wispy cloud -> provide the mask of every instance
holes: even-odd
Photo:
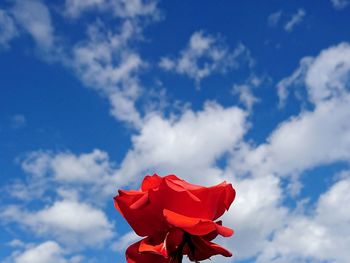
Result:
[[[335,9],[340,10],[345,8],[349,5],[349,1],[347,0],[330,0],[332,4]]]
[[[11,126],[13,129],[17,129],[25,127],[27,123],[27,120],[24,115],[20,114],[16,114],[12,116],[11,117]]]
[[[254,73],[242,84],[234,84],[232,88],[232,92],[234,95],[238,95],[238,96],[240,103],[244,105],[249,112],[251,112],[253,108],[254,104],[259,103],[260,99],[253,95],[253,89],[254,89],[260,86],[264,80],[265,79],[257,77]]]
[[[268,25],[271,26],[277,26],[282,16],[282,11],[278,11],[273,13],[268,16]]]
[[[285,31],[289,32],[293,31],[293,30],[295,27],[296,26],[302,22],[306,14],[305,10],[303,9],[299,9],[296,13],[292,15],[291,19],[286,23],[284,27]]]
[[[6,48],[8,47],[8,43],[14,38],[18,36],[18,30],[13,19],[8,12],[5,11],[0,9],[0,50],[1,52],[1,48]]]
[[[126,18],[131,18],[139,16],[152,16],[155,18],[160,15],[160,11],[158,10],[157,3],[159,1],[130,0],[126,1],[124,0],[65,0],[65,14],[72,18],[77,18],[86,12],[93,11],[108,12],[112,12],[116,16]]]
[[[24,1],[15,1],[15,5],[11,11],[16,20],[33,38],[38,46],[46,51],[50,51],[53,47],[54,41],[54,29],[52,25],[51,16],[49,11],[47,7],[41,1],[37,0],[28,0]]]
[[[216,37],[205,33],[202,31],[198,31],[193,33],[186,48],[180,51],[178,59],[167,56],[161,58],[159,65],[164,70],[177,73],[183,75],[185,75],[195,81],[197,88],[199,88],[201,80],[215,73],[225,73],[232,69],[236,69],[241,66],[242,61],[250,65],[254,63],[250,55],[250,51],[242,44],[239,44],[234,50],[230,50],[224,41],[220,37]]]

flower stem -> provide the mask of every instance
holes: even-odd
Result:
[[[185,232],[182,240],[175,252],[174,252],[172,257],[171,257],[169,262],[172,263],[182,263],[183,257],[183,249],[186,244],[188,241],[189,237],[188,233]]]

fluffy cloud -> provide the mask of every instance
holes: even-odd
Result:
[[[307,216],[303,215],[298,215],[290,219],[284,228],[278,231],[259,258],[257,262],[309,262],[308,259],[312,259],[318,262],[324,261],[344,263],[348,261],[349,256],[348,249],[350,245],[350,223],[350,214],[346,205],[350,200],[350,179],[344,179],[337,182],[325,193],[320,197],[313,213]]]
[[[110,161],[107,153],[97,149],[91,152],[78,155],[67,152],[56,153],[40,151],[32,152],[26,155],[21,162],[22,169],[28,174],[27,183],[16,183],[10,187],[9,192],[12,195],[23,200],[29,200],[38,198],[50,193],[72,200],[88,200],[96,205],[100,205],[115,192],[115,178],[117,170],[114,163]]]
[[[23,263],[48,263],[46,262],[55,263],[80,263],[82,258],[78,256],[67,259],[63,250],[56,242],[52,241],[48,241],[41,244],[34,246],[30,247],[24,251],[20,252],[21,251],[17,251],[8,259],[4,262]]]
[[[305,85],[308,95],[309,101],[314,104],[318,104],[333,98],[340,98],[348,91],[348,87],[350,67],[350,45],[347,43],[341,43],[336,45],[322,51],[316,58],[306,57],[301,60],[299,68],[293,73],[293,75],[282,80],[278,85],[279,94],[282,101],[287,97],[288,93],[287,89],[294,87],[300,87],[301,85]]]
[[[185,75],[194,80],[195,80],[198,88],[201,80],[215,73],[225,73],[230,69],[234,69],[240,66],[240,59],[251,64],[253,63],[248,49],[244,45],[240,44],[232,52],[220,38],[206,34],[202,31],[197,31],[192,35],[186,48],[181,51],[178,58],[164,57],[160,59],[159,66],[166,71],[173,71],[179,74]]]
[[[283,199],[282,190],[278,176],[295,176],[301,173],[319,166],[340,162],[350,162],[350,127],[348,123],[350,108],[350,95],[348,91],[348,44],[341,44],[323,51],[315,58],[304,58],[301,62],[301,68],[297,69],[292,76],[284,80],[284,84],[306,86],[309,101],[314,104],[314,109],[305,111],[281,123],[269,136],[266,143],[256,146],[243,143],[241,148],[232,152],[232,158],[225,172],[237,174],[234,180],[238,193],[236,202],[228,215],[233,227],[244,234],[237,232],[233,239],[237,241],[228,245],[237,248],[237,258],[245,258],[256,256],[263,251],[257,262],[302,262],[332,260],[336,262],[346,262],[349,256],[346,248],[349,244],[348,233],[349,215],[346,208],[338,207],[347,203],[348,198],[349,180],[345,176],[325,193],[320,198],[313,213],[306,213],[289,211],[280,204]],[[252,177],[240,177],[251,173]],[[298,189],[292,187],[291,190],[297,193]],[[267,211],[266,215],[258,215]],[[246,204],[241,200],[247,200]],[[266,203],[268,207],[262,207]]]
[[[106,0],[90,0],[86,1],[76,0],[66,0],[66,13],[71,16],[75,17],[88,10],[96,10],[112,12],[119,19],[115,21],[117,26],[110,30],[100,18],[95,24],[89,24],[87,28],[87,39],[76,42],[76,44],[64,55],[63,64],[72,69],[78,77],[86,86],[97,90],[100,94],[108,99],[111,105],[111,113],[115,118],[128,124],[135,128],[140,128],[142,124],[143,119],[140,112],[135,105],[141,94],[146,92],[140,85],[138,77],[141,69],[148,65],[142,59],[134,47],[135,42],[140,41],[143,37],[143,32],[144,27],[151,18],[159,17],[159,12],[157,8],[158,1],[128,0],[129,1],[121,0],[114,1]]]
[[[286,23],[284,27],[285,31],[289,32],[293,31],[294,27],[299,24],[301,23],[304,18],[306,14],[304,9],[299,9],[296,13],[292,15],[291,19]]]
[[[193,182],[210,183],[217,182],[220,178],[221,170],[216,166],[216,162],[235,146],[241,139],[247,128],[245,118],[247,113],[236,107],[224,108],[214,103],[207,103],[203,111],[195,112],[191,110],[186,110],[181,116],[170,119],[166,119],[158,115],[153,115],[148,118],[141,130],[140,133],[132,137],[133,147],[127,154],[122,163],[116,179],[124,181],[125,179],[127,184],[133,182],[136,176],[141,176],[148,172],[152,173],[157,170],[160,174],[174,173]]]
[[[334,100],[318,105],[314,112],[302,112],[300,115],[282,123],[269,137],[266,144],[260,145],[252,150],[248,150],[246,154],[243,148],[242,150],[245,160],[242,162],[238,157],[235,167],[249,170],[250,172],[265,174],[274,173],[281,176],[297,174],[314,167],[340,161],[350,161],[350,138],[349,134],[350,126],[348,120],[350,117],[349,105],[350,99],[349,95],[339,100]]]
[[[288,210],[281,205],[283,198],[282,190],[280,187],[280,182],[278,178],[274,176],[268,175],[246,178],[236,179],[231,175],[226,178],[232,181],[237,192],[237,196],[235,201],[227,214],[223,218],[223,222],[235,230],[235,234],[231,239],[224,241],[226,246],[232,248],[236,259],[242,259],[256,256],[262,249],[265,245],[266,241],[277,229],[283,225],[283,222],[287,217]],[[228,259],[222,262],[230,262],[234,259]],[[229,174],[233,172],[228,169]]]
[[[348,75],[350,68],[350,46],[344,43],[337,46],[324,50],[315,58],[305,58],[301,60],[301,67],[294,72],[292,76],[280,82],[279,87],[285,95],[285,87],[291,85],[305,85],[309,101],[315,105],[314,109],[309,111],[302,111],[298,116],[292,117],[279,125],[268,138],[266,143],[245,151],[241,151],[244,161],[237,159],[235,166],[256,173],[286,175],[298,174],[308,169],[321,165],[350,160],[350,140],[349,133],[350,127],[348,123],[350,96],[348,92]]]
[[[0,9],[0,47],[8,47],[8,43],[14,38],[18,35],[18,30],[12,17],[6,12],[5,11]]]
[[[315,104],[334,98],[339,98],[348,92],[348,87],[350,68],[350,45],[347,43],[343,43],[329,48],[321,52],[309,67],[305,79],[305,83],[307,87],[310,101]]]
[[[8,207],[1,213],[1,217],[5,220],[12,222],[16,222],[21,225],[28,226],[36,235],[53,237],[72,248],[80,248],[85,246],[100,247],[104,244],[104,242],[113,236],[113,228],[106,216],[102,211],[88,204],[69,200],[65,200],[61,201],[57,201],[50,206],[38,211],[26,211],[16,206]]]
[[[139,114],[135,107],[134,102],[138,98],[140,91],[136,73],[141,67],[143,63],[138,54],[129,49],[130,42],[140,30],[137,25],[129,21],[125,21],[122,25],[119,32],[111,32],[105,29],[104,25],[100,23],[93,25],[88,28],[88,32],[89,40],[76,45],[73,50],[73,60],[68,61],[69,66],[73,68],[76,72],[78,77],[84,82],[84,84],[95,89],[108,98],[112,106],[111,113],[120,120],[129,122],[138,127],[141,121]]]
[[[112,170],[107,153],[100,150],[94,149],[91,153],[76,155],[69,153],[59,153],[55,155],[45,152],[33,152],[27,155],[27,156],[23,161],[21,165],[24,171],[38,177],[43,177],[46,175],[52,175],[56,181],[74,183],[88,183],[95,182],[105,176],[109,175]]]

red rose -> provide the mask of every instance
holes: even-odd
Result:
[[[190,184],[173,175],[162,177],[155,175],[145,177],[140,190],[133,190],[127,191],[119,190],[119,195],[114,198],[115,207],[125,218],[137,234],[146,238],[130,246],[126,251],[127,263],[143,263],[181,262],[183,255],[187,255],[192,262],[207,259],[214,255],[220,254],[224,256],[231,256],[230,252],[216,244],[211,242],[218,234],[227,237],[233,235],[233,230],[221,225],[221,221],[215,222],[230,206],[236,196],[231,184],[224,183],[211,187],[204,187]]]

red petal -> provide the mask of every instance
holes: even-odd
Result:
[[[151,253],[155,254],[160,255],[166,258],[168,257],[168,253],[164,242],[165,236],[166,235],[160,235],[162,236],[148,237],[142,240],[141,241],[139,248],[139,252],[141,253],[144,252]]]
[[[235,191],[232,186],[232,184],[228,184],[224,182],[220,184],[212,187],[209,187],[192,191],[191,192],[198,197],[201,201],[203,213],[202,217],[208,219],[215,220],[221,216],[226,210],[228,210],[235,197]]]
[[[131,226],[138,235],[143,236],[147,236],[152,235],[157,232],[161,229],[166,229],[167,227],[165,222],[161,213],[162,209],[157,202],[149,203],[148,192],[132,191],[120,191],[118,196],[114,198],[115,206],[121,213]]]
[[[152,176],[146,176],[144,180],[140,191],[119,191],[119,196],[115,197],[114,202],[116,209],[120,211],[137,234],[141,236],[147,236],[152,235],[160,230],[165,231],[169,230],[168,225],[163,216],[163,209],[167,209],[184,216],[212,221],[220,217],[231,204],[235,197],[235,191],[232,187],[232,185],[225,182],[216,186],[210,187],[202,187],[197,185],[193,185],[172,175],[161,177],[156,174]],[[226,235],[227,230],[218,228],[217,232],[222,232]]]
[[[173,175],[165,176],[164,179],[159,186],[159,190],[156,197],[152,198],[150,195],[151,202],[161,199],[165,196],[167,197],[164,201],[163,208],[170,210],[183,215],[211,220],[215,220],[218,218],[229,208],[235,197],[235,191],[231,185],[224,182],[218,185],[211,187],[203,187],[190,184],[180,179]],[[181,204],[187,204],[185,205],[179,205]]]
[[[163,180],[162,177],[161,177],[156,174],[152,175],[154,176],[146,175],[142,183],[141,190],[144,191],[149,191],[147,190],[158,188],[162,180]]]
[[[169,224],[178,228],[182,229],[192,235],[199,235],[201,236],[206,235],[214,231],[223,236],[228,237],[233,234],[233,230],[229,228],[220,225],[210,220],[203,219],[199,218],[189,217],[182,215],[166,209],[164,209],[163,213],[165,218]]]
[[[214,239],[218,236],[219,233],[215,230],[216,231],[213,231],[209,233],[206,235],[202,236],[205,240],[210,241]],[[218,224],[216,225],[222,226],[222,222],[221,220],[214,223]],[[235,232],[232,229],[233,233]]]
[[[138,241],[140,242],[135,243],[128,247],[126,251],[126,257],[127,263],[168,263],[168,259],[164,258],[163,256],[151,253],[140,253],[139,250],[140,245],[142,241]]]
[[[194,250],[192,251],[188,249],[188,256],[191,261],[199,261],[208,259],[212,256],[217,255],[221,255],[227,257],[231,257],[232,253],[219,245],[208,241],[204,239],[201,237],[195,236],[191,236],[191,240],[194,247]]]
[[[165,244],[166,242],[166,248],[168,252],[168,255],[170,255],[177,250],[177,249],[182,242],[183,240],[184,232],[181,230],[176,228],[172,228],[167,234]]]

